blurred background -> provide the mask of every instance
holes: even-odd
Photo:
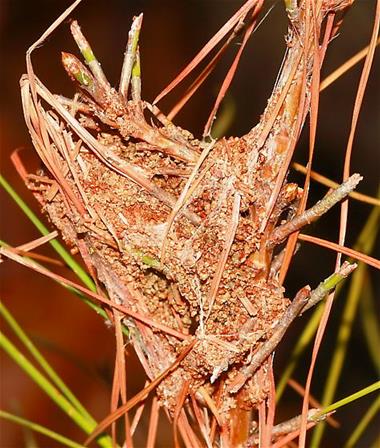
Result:
[[[140,42],[142,65],[143,98],[151,101],[244,2],[233,0],[133,0],[83,1],[72,16],[78,20],[112,84],[117,84],[132,16],[145,12]],[[1,267],[1,299],[68,384],[98,420],[108,413],[114,354],[114,336],[102,320],[85,305],[55,283],[7,260]],[[71,2],[64,0],[35,0],[31,1],[1,0],[1,102],[0,121],[1,143],[1,172],[40,217],[36,202],[20,180],[8,157],[15,148],[23,148],[21,155],[31,173],[39,166],[23,118],[19,90],[19,79],[25,68],[25,51]],[[264,11],[275,5],[267,18],[250,39],[226,101],[234,111],[234,118],[226,134],[240,136],[256,124],[271,92],[284,53],[287,22],[282,1],[266,1]],[[362,66],[360,64],[321,94],[319,121],[314,169],[338,182],[342,177],[344,153],[350,127],[352,111]],[[83,434],[5,354],[1,353],[1,408],[36,421],[78,441],[83,441]],[[380,153],[379,148],[379,90],[380,66],[377,54],[367,88],[354,145],[351,171],[365,176],[359,187],[361,192],[376,196],[379,180]],[[331,44],[323,70],[323,77],[369,43],[373,23],[375,0],[357,0],[346,18],[339,37]],[[59,53],[63,50],[78,54],[70,34],[68,22],[61,25],[33,57],[35,71],[52,92],[72,96],[75,90],[61,66]],[[307,282],[314,286],[334,270],[335,253],[304,243],[294,260],[286,284],[289,298]],[[236,51],[236,46],[229,50],[218,68],[176,119],[177,124],[200,136],[221,82]],[[363,339],[362,328],[358,323],[350,345],[350,352],[336,398],[342,397],[374,382],[377,375]],[[38,232],[6,194],[1,189],[1,239],[12,245],[20,245],[38,237]],[[341,430],[329,430],[323,447],[340,447],[374,397],[366,397],[338,412],[336,417],[342,424]],[[317,398],[321,395],[335,336],[335,330],[344,302],[344,292],[335,305],[314,376],[312,391]],[[346,246],[353,245],[370,212],[369,206],[351,200]],[[29,447],[30,435],[15,425],[1,421],[0,448]],[[310,233],[337,241],[339,212],[338,207],[314,225]],[[277,377],[305,322],[300,318],[289,332],[275,358]],[[300,398],[290,391],[284,397],[279,421],[300,413]],[[130,395],[143,385],[143,377],[132,353],[128,365]],[[304,164],[307,159],[307,125],[296,152],[295,160]],[[159,104],[163,111],[169,111],[187,84],[177,89]],[[326,188],[313,182],[309,202],[313,203],[326,193]],[[309,360],[308,354],[294,377],[304,384]],[[360,446],[367,448],[377,432],[373,423]],[[36,435],[38,447],[54,447],[60,445]],[[163,430],[160,440],[160,446],[171,446],[171,433]],[[380,288],[374,270],[370,269],[377,298]],[[144,425],[135,446],[144,446]],[[53,257],[55,253],[47,246],[38,251]],[[69,270],[61,267],[57,272],[72,279]],[[293,178],[301,184],[303,176],[292,174]],[[2,321],[3,331],[10,333]]]

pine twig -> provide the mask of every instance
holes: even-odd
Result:
[[[279,343],[290,325],[298,315],[315,305],[319,302],[328,294],[345,278],[355,269],[357,265],[345,262],[339,270],[319,284],[317,288],[310,292],[310,287],[306,286],[299,291],[294,299],[285,312],[281,319],[274,328],[272,336],[267,340],[253,356],[249,365],[245,367],[229,386],[230,393],[234,393],[238,392],[248,379],[255,373],[262,363],[273,351]]]
[[[272,434],[271,432],[272,439],[282,435],[288,434],[299,429],[301,419],[301,415],[298,415],[273,427]],[[257,433],[254,433],[250,438],[247,443],[248,447],[256,446],[259,442],[259,437]],[[312,418],[320,409],[310,409],[308,413],[308,421],[313,421]]]
[[[341,184],[338,188],[319,201],[312,207],[290,221],[278,227],[274,230],[270,239],[268,245],[272,247],[281,243],[291,234],[299,230],[306,225],[315,221],[348,195],[353,190],[354,190],[363,177],[358,174],[353,174],[349,179]]]

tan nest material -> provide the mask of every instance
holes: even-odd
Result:
[[[295,145],[309,109],[313,75],[319,71],[324,54],[316,46],[328,13],[342,10],[351,2],[321,1],[312,17],[305,13],[305,4],[298,8],[289,2],[289,26],[286,56],[271,97],[259,123],[244,137],[200,140],[175,125],[155,106],[142,100],[137,39],[143,16],[133,19],[119,89],[111,87],[77,23],[72,21],[71,31],[88,66],[71,54],[62,53],[63,65],[81,92],[71,100],[51,93],[35,75],[29,59],[28,74],[21,79],[22,98],[26,121],[35,147],[44,165],[44,171],[28,177],[28,185],[68,244],[79,251],[98,286],[115,303],[130,311],[130,315],[120,314],[129,330],[129,338],[149,379],[153,380],[168,370],[155,390],[160,403],[178,423],[184,439],[204,439],[210,444],[210,436],[191,430],[187,420],[193,405],[215,417],[217,424],[214,440],[225,440],[225,446],[236,446],[248,437],[255,426],[255,410],[266,400],[271,383],[272,353],[291,321],[304,309],[322,298],[330,290],[303,288],[292,302],[285,297],[279,274],[284,254],[277,248],[294,232],[316,219],[355,188],[361,176],[355,175],[311,209],[296,216],[303,191],[295,184],[287,183],[286,176]],[[329,21],[329,39],[338,30]],[[347,275],[353,269],[344,265],[340,274]],[[182,353],[183,360],[168,371]]]

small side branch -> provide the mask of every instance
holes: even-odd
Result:
[[[135,63],[139,37],[140,32],[143,18],[143,14],[141,14],[134,18],[132,24],[131,28],[128,35],[128,40],[127,47],[125,52],[123,65],[121,74],[120,79],[119,87],[119,91],[123,97],[127,100],[130,81],[132,73],[132,69]]]
[[[299,230],[303,227],[315,221],[329,210],[335,205],[351,193],[362,179],[362,177],[358,174],[354,174],[332,192],[319,201],[312,207],[290,221],[276,228],[273,232],[269,241],[268,245],[272,247],[277,245],[284,241],[289,235]]]
[[[241,371],[229,386],[230,393],[234,393],[238,392],[248,379],[254,374],[264,361],[275,349],[281,340],[290,325],[298,315],[315,305],[320,301],[328,294],[345,278],[358,266],[345,262],[338,271],[319,284],[317,288],[310,292],[310,287],[306,286],[300,290],[275,327],[272,335],[253,356],[250,364],[241,370]]]
[[[132,99],[137,102],[141,102],[141,75],[140,56],[139,47],[137,47],[134,65],[133,64],[132,72],[131,87],[131,91]]]
[[[74,39],[82,55],[90,69],[93,75],[98,82],[106,88],[110,88],[109,83],[103,71],[99,62],[96,58],[89,43],[81,31],[78,22],[74,20],[71,24],[71,31]]]
[[[274,426],[271,434],[272,439],[284,435],[291,433],[291,432],[299,430],[301,419],[301,414],[291,419],[278,424]],[[255,432],[250,438],[247,443],[248,447],[256,446],[259,442],[259,435]],[[310,409],[308,413],[308,421],[313,421],[312,418],[318,413],[319,409]]]
[[[313,290],[308,301],[303,309],[302,308],[301,314],[317,304],[326,297],[326,295],[336,288],[336,287],[342,280],[346,278],[356,269],[357,265],[356,263],[351,264],[347,262],[344,262],[339,270],[330,276],[318,285],[316,289]]]

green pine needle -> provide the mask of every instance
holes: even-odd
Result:
[[[29,420],[20,417],[5,411],[0,410],[0,418],[10,421],[37,432],[42,434],[60,443],[64,446],[72,448],[83,448],[83,445],[77,443],[72,440],[45,427]]]
[[[0,302],[0,314],[6,321],[13,331],[45,372],[54,384],[81,414],[96,426],[96,422],[93,418],[87,411],[54,370],[33,343],[26,333],[25,333],[12,315],[2,302]]]
[[[325,416],[330,413],[334,411],[367,395],[380,389],[380,380],[365,388],[364,388],[355,393],[348,396],[324,408],[320,411],[313,415],[310,419],[317,421],[321,419],[321,417]]]
[[[54,402],[65,414],[69,417],[87,434],[91,434],[96,427],[96,422],[92,419],[83,416],[61,392],[42,374],[35,368],[32,364],[4,334],[0,332],[0,346],[16,363]],[[99,445],[103,448],[112,448],[112,440],[107,436],[100,436],[97,440]]]

